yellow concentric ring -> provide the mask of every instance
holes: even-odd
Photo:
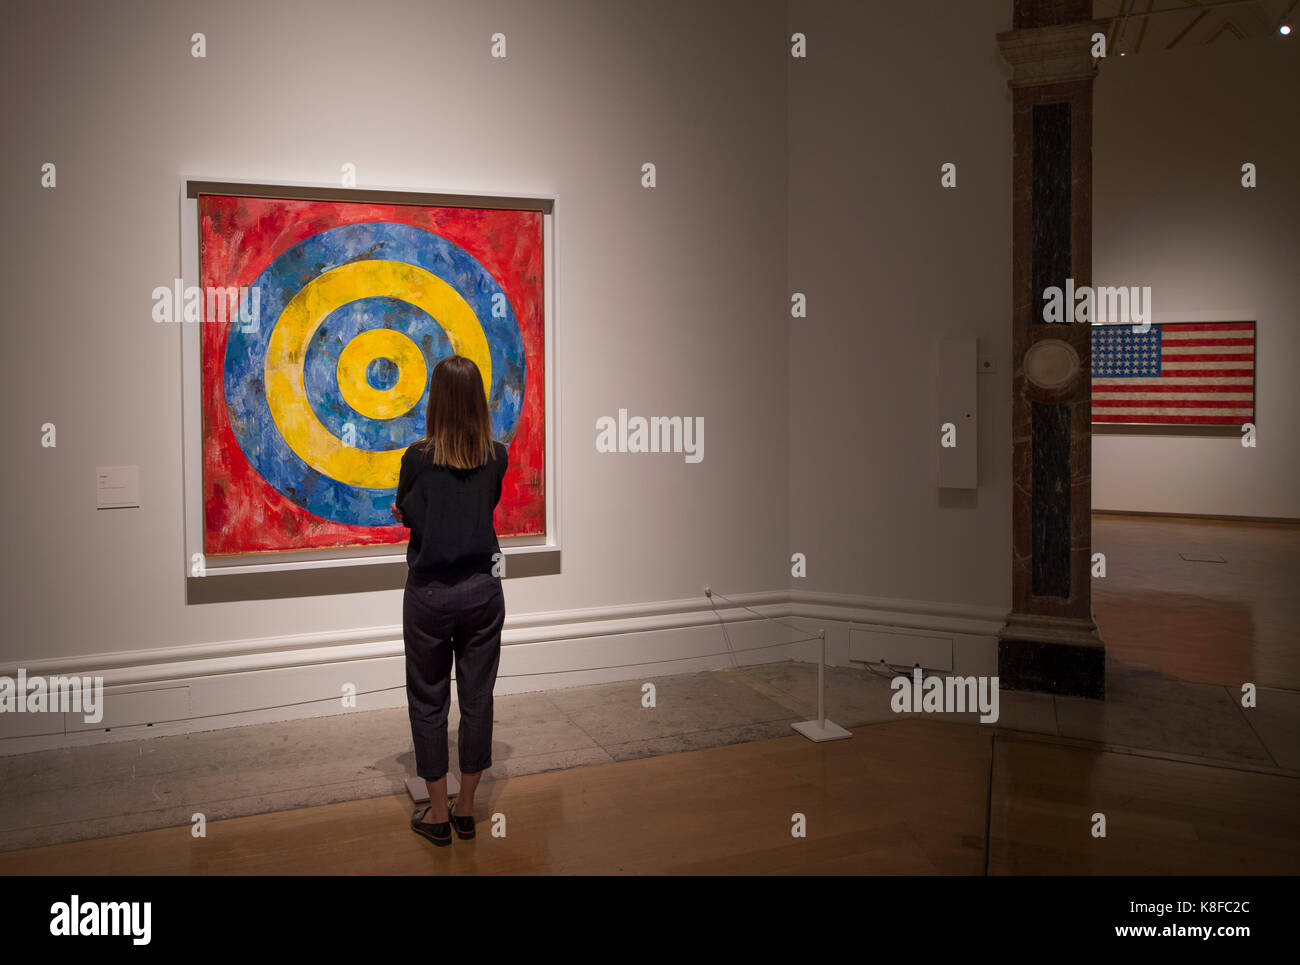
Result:
[[[344,401],[360,415],[377,420],[385,420],[406,414],[419,402],[427,386],[428,371],[423,354],[418,346],[405,334],[389,329],[371,329],[360,333],[342,349],[337,364],[337,377],[339,389]],[[371,385],[366,375],[369,364],[377,358],[388,358],[398,368],[398,379],[390,389],[377,389]]]
[[[387,296],[402,299],[418,307],[434,318],[447,334],[456,353],[471,358],[478,367],[490,402],[491,360],[486,337],[471,307],[448,283],[420,267],[402,262],[364,259],[324,272],[298,292],[280,314],[268,343],[264,366],[266,399],[273,419],[285,443],[310,467],[346,485],[387,490],[397,486],[403,449],[372,451],[345,445],[320,422],[309,404],[305,387],[304,368],[308,344],[322,321],[339,306],[364,297]]]

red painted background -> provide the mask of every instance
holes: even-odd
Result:
[[[341,225],[369,221],[388,221],[424,228],[457,244],[478,260],[503,288],[520,325],[526,361],[526,387],[520,418],[508,450],[510,462],[494,520],[498,536],[545,535],[543,279],[542,213],[533,211],[305,201],[204,195],[200,200],[200,287],[247,287],[280,254],[312,235]],[[201,328],[204,536],[205,554],[225,555],[406,542],[409,531],[403,526],[351,526],[318,517],[289,500],[267,483],[245,457],[229,423],[224,391],[224,360],[229,327],[206,318]]]

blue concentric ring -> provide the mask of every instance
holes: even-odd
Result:
[[[498,282],[476,259],[458,245],[425,229],[391,222],[361,222],[323,231],[286,250],[261,272],[251,287],[258,289],[260,320],[254,332],[231,325],[225,355],[224,385],[231,428],[246,457],[267,482],[287,498],[317,516],[349,525],[376,526],[392,525],[389,509],[394,490],[359,487],[325,476],[298,457],[283,440],[271,416],[265,393],[264,358],[272,332],[285,306],[308,282],[338,266],[368,260],[397,261],[415,265],[441,278],[467,301],[485,332],[492,364],[492,383],[489,400],[494,438],[509,445],[517,427],[522,407],[526,370],[523,341],[512,306]],[[410,437],[410,413],[393,421],[399,424],[382,433],[373,428],[362,432],[363,418],[353,413],[358,430],[356,446],[378,450],[409,444],[423,432]],[[444,354],[450,354],[450,345],[438,321],[421,312],[428,321],[413,340],[424,349],[431,369]],[[324,421],[332,406],[328,389],[319,385],[321,403],[309,392],[315,410],[332,432],[343,425]],[[358,317],[355,313],[340,315],[339,322]],[[493,316],[494,305],[500,306],[501,317]],[[416,406],[422,427],[424,415]]]
[[[338,385],[337,368],[340,354],[349,342],[362,332],[384,327],[407,336],[421,348],[429,372],[440,359],[454,353],[451,342],[441,327],[423,309],[390,295],[359,299],[342,305],[323,320],[309,343],[304,366],[304,384],[313,410],[324,426],[336,437],[343,438],[346,426],[351,423],[354,433],[352,445],[374,451],[404,448],[422,437],[425,430],[428,386],[415,407],[404,415],[385,420],[375,419],[356,412],[343,398]]]

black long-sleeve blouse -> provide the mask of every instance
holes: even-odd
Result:
[[[492,517],[502,494],[502,483],[508,464],[508,451],[506,445],[494,441],[494,457],[481,467],[465,470],[433,465],[419,447],[408,447],[402,458],[396,502],[411,533],[407,551],[408,566],[413,575],[422,578],[455,582],[473,573],[492,571],[493,558],[500,550]]]

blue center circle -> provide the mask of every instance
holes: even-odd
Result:
[[[398,365],[391,359],[384,357],[377,357],[368,364],[366,372],[366,379],[369,385],[376,390],[385,391],[392,389],[397,382],[399,373]]]

